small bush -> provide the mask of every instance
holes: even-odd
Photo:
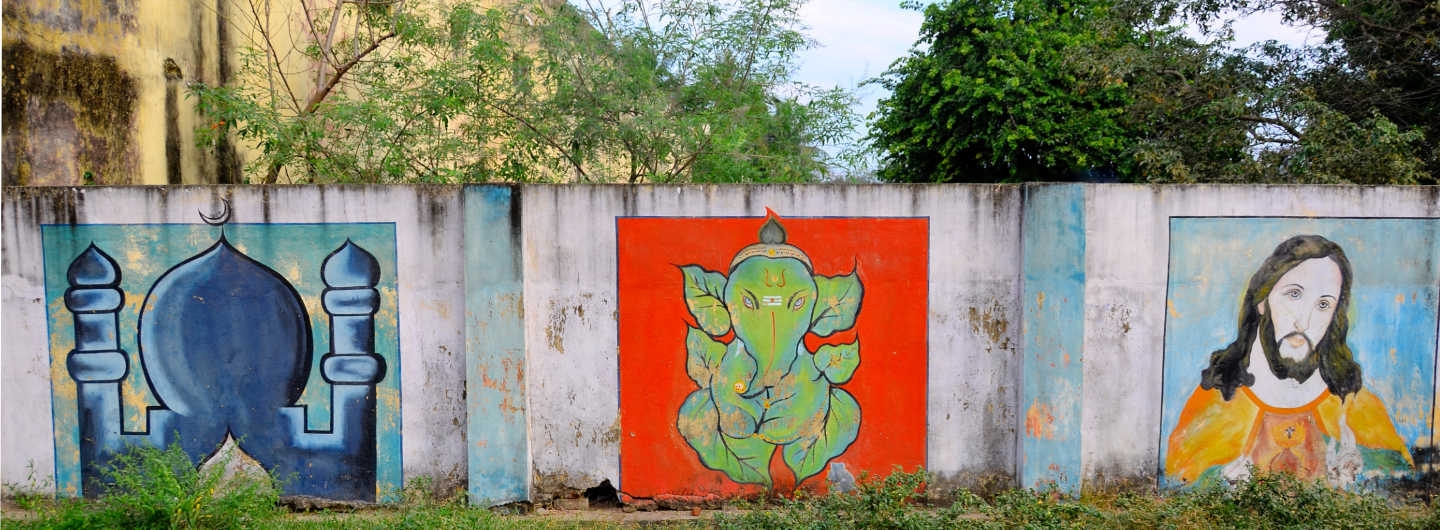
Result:
[[[255,527],[277,516],[278,488],[268,476],[255,476],[242,473],[226,476],[224,462],[199,470],[177,444],[163,450],[139,446],[114,457],[103,473],[106,485],[100,498],[93,502],[74,500],[58,500],[52,509],[42,510],[37,518],[19,526],[35,528],[231,529]]]
[[[953,528],[961,511],[932,509],[924,506],[924,490],[929,477],[924,471],[908,473],[898,471],[879,481],[862,476],[855,491],[812,497],[799,496],[792,500],[781,500],[779,506],[772,510],[753,510],[734,516],[723,514],[714,520],[715,526],[724,529],[807,529],[818,530],[864,528],[899,528],[910,529]]]

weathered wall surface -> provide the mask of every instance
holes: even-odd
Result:
[[[464,306],[460,199],[453,188],[346,187],[269,189],[258,188],[6,188],[4,208],[4,335],[3,482],[80,493],[90,477],[83,462],[129,442],[165,443],[172,432],[205,445],[228,428],[262,465],[334,455],[333,476],[297,481],[295,492],[365,499],[384,495],[403,485],[403,476],[431,475],[448,488],[465,483]],[[70,315],[114,308],[81,306],[118,298],[124,307],[97,328]],[[361,388],[375,356],[384,361],[377,387],[368,395],[348,395]],[[218,213],[225,200],[234,208],[224,230],[201,223],[200,213]],[[211,352],[207,363],[167,367],[165,360],[202,351]],[[82,259],[90,244],[111,256],[119,281],[96,259]],[[298,334],[314,342],[264,349],[263,341]],[[92,407],[110,423],[87,427],[76,407]],[[84,428],[107,432],[114,442],[82,442]],[[128,380],[120,384],[100,382],[129,364]],[[296,313],[295,299],[310,322],[286,327]],[[77,390],[77,379],[97,379],[88,390]],[[372,457],[352,453],[354,445],[371,447]],[[308,405],[308,410],[275,410],[291,404]],[[354,493],[326,489],[350,483]],[[119,349],[127,360],[104,359]],[[214,448],[196,446],[191,453],[202,455]],[[363,408],[378,408],[368,421]],[[255,315],[236,308],[255,307]]]
[[[925,466],[942,485],[1084,488],[1129,483],[1173,485],[1232,477],[1246,465],[1295,471],[1339,484],[1378,478],[1415,478],[1432,471],[1440,301],[1440,189],[1414,188],[1027,185],[1023,186],[501,187],[7,188],[4,199],[3,409],[0,413],[0,481],[19,484],[83,491],[85,450],[78,410],[90,402],[119,410],[102,426],[121,438],[142,437],[165,393],[186,390],[138,358],[167,350],[142,336],[147,295],[180,288],[162,280],[207,261],[222,233],[199,216],[232,204],[224,241],[292,286],[311,324],[314,361],[299,402],[325,403],[324,353],[377,354],[389,368],[377,386],[374,493],[426,475],[447,487],[465,485],[476,502],[538,501],[609,480],[624,493],[749,493],[840,485],[862,472]],[[122,350],[130,368],[119,400],[77,388],[76,370],[106,374],[104,361],[71,363],[72,349],[89,361]],[[284,455],[323,446],[331,408],[315,405],[305,435],[266,433]],[[375,259],[377,275],[324,273],[347,239]],[[112,259],[121,278],[112,281],[102,260],[81,260],[92,242]],[[85,334],[103,324],[118,328],[119,347]],[[380,299],[374,315],[357,304],[372,287]],[[113,289],[123,292],[123,309],[103,304]],[[204,431],[203,422],[181,422],[184,433]],[[254,389],[237,382],[231,396],[249,396]],[[1213,368],[1212,352],[1234,353]]]
[[[1071,491],[1080,484],[1077,420],[1083,405],[1076,397],[1086,386],[1082,371],[1086,272],[1084,259],[1086,250],[1084,188],[1078,185],[1027,186],[1025,198],[1023,261],[1024,352],[1021,405],[1024,409],[1021,468],[1022,484],[1030,488],[1052,484]]]
[[[1324,413],[1313,436],[1340,445],[1343,430],[1353,430],[1364,448],[1368,431],[1372,448],[1364,449],[1360,475],[1411,475],[1410,468],[1428,470],[1426,460],[1383,464],[1378,437],[1403,461],[1432,453],[1436,314],[1440,299],[1440,190],[1433,188],[1386,188],[1251,186],[1152,187],[1148,186],[1094,186],[1086,189],[1084,376],[1082,415],[1079,425],[1082,474],[1089,485],[1116,479],[1152,481],[1183,463],[1177,459],[1166,465],[1165,456],[1178,450],[1175,427],[1212,353],[1235,340],[1246,283],[1278,245],[1295,235],[1318,235],[1334,241],[1349,258],[1353,286],[1348,306],[1348,344],[1361,369],[1365,391],[1378,395],[1389,418],[1375,418],[1370,427],[1350,418],[1342,430]],[[1233,439],[1202,432],[1197,438],[1214,447],[1236,443]],[[1355,472],[1337,472],[1331,482],[1343,482]],[[1363,412],[1350,409],[1351,418]]]
[[[3,182],[8,185],[140,184],[238,182],[241,163],[233,145],[204,150],[195,146],[193,130],[203,122],[185,93],[187,83],[222,84],[230,80],[238,60],[234,44],[236,31],[249,27],[231,14],[241,8],[230,0],[195,0],[156,2],[84,0],[4,0]]]
[[[463,195],[465,215],[464,245],[465,265],[466,406],[467,426],[465,443],[468,457],[468,495],[479,504],[498,504],[529,499],[531,480],[525,385],[527,368],[524,329],[520,203],[511,187],[466,187]]]

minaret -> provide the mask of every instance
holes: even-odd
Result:
[[[378,283],[380,271],[377,260],[369,253],[348,239],[343,245],[327,257],[322,264],[322,280],[326,286],[322,295],[322,307],[330,319],[330,340],[331,352],[323,357],[321,365],[322,377],[331,384],[373,386],[384,377],[385,368],[383,358],[375,353],[374,316],[379,307],[379,294],[375,287]],[[373,417],[373,399],[371,407]]]
[[[156,443],[152,438],[163,439],[164,435],[154,436],[147,433],[126,433],[122,426],[121,385],[129,373],[128,355],[120,346],[118,313],[124,304],[124,293],[120,288],[121,274],[117,263],[93,243],[74,260],[66,273],[69,286],[65,294],[65,305],[74,318],[74,349],[67,355],[67,369],[76,386],[80,444],[80,463],[82,480],[81,493],[93,497],[99,493],[102,467],[127,443]],[[153,418],[147,412],[147,422],[159,421],[165,425],[169,417]]]

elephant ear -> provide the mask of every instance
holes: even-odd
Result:
[[[863,293],[863,287],[856,273],[832,277],[816,276],[817,298],[811,332],[823,337],[853,327],[860,307]]]
[[[720,272],[708,271],[697,265],[680,266],[683,274],[686,306],[702,330],[711,336],[718,337],[727,333],[731,327],[730,316],[723,299],[727,279]]]

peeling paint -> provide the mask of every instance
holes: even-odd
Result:
[[[1131,330],[1130,319],[1132,315],[1132,311],[1129,307],[1121,306],[1110,306],[1108,313],[1110,319],[1117,324],[1122,334],[1128,334]]]
[[[568,317],[569,307],[562,307],[557,310],[555,301],[550,301],[550,316],[545,331],[548,346],[554,351],[561,354],[565,354],[564,344],[565,328]]]
[[[1027,436],[1034,438],[1053,440],[1055,436],[1055,420],[1053,408],[1049,405],[1035,401],[1027,410],[1025,422]]]
[[[1009,325],[1009,321],[1003,318],[1004,309],[998,301],[992,301],[991,305],[987,307],[983,312],[974,306],[968,308],[968,319],[970,323],[970,328],[973,333],[982,334],[988,339],[989,346],[985,347],[987,352],[991,352],[994,347],[1003,350],[1010,350],[1009,337],[1005,335]]]

